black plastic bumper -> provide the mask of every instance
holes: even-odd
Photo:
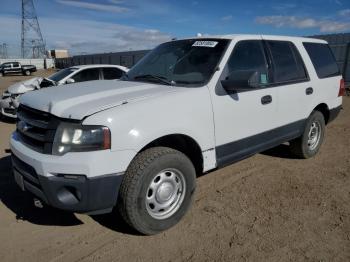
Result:
[[[50,206],[64,210],[80,213],[98,214],[111,212],[117,201],[119,189],[123,176],[122,174],[114,174],[102,176],[95,178],[88,178],[84,175],[64,174],[60,174],[56,176],[46,177],[37,174],[33,167],[32,167],[21,160],[14,155],[12,155],[12,164],[16,182],[23,189],[30,192],[45,203]]]
[[[339,114],[342,108],[342,106],[338,106],[338,107],[331,109],[330,110],[329,114],[328,123],[332,122]]]

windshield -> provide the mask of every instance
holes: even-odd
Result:
[[[67,69],[63,69],[48,77],[48,79],[53,80],[51,81],[57,82],[61,80],[72,73],[78,70],[77,68],[65,68]]]
[[[229,40],[219,39],[192,39],[188,40],[182,40],[164,43],[160,45],[149,53],[134,66],[121,80],[136,81],[156,82],[164,84],[170,84],[184,86],[200,86],[206,84],[211,78],[218,64],[226,49]]]

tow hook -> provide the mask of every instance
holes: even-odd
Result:
[[[43,208],[44,207],[42,201],[38,199],[34,198],[34,206],[38,208]]]

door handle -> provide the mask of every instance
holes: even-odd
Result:
[[[265,95],[267,96],[263,96],[261,99],[261,103],[264,105],[268,104],[272,102],[272,96],[270,95]]]
[[[313,88],[311,87],[309,87],[305,90],[306,94],[306,95],[310,95],[313,94]]]

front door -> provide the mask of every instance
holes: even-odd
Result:
[[[3,66],[4,73],[5,72],[7,73],[11,72],[12,66],[12,64],[10,63],[5,63]]]
[[[276,96],[276,90],[272,87],[268,87],[270,76],[269,69],[263,44],[262,39],[254,39],[250,40],[243,40],[236,43],[231,55],[216,86],[212,91],[212,100],[214,113],[216,148],[217,166],[223,166],[237,161],[264,149],[269,147],[274,140],[274,128],[278,127],[278,122],[276,118],[277,103]],[[235,92],[228,92],[222,87],[221,82],[231,73],[238,70],[257,71],[260,81],[261,87],[247,91]]]

